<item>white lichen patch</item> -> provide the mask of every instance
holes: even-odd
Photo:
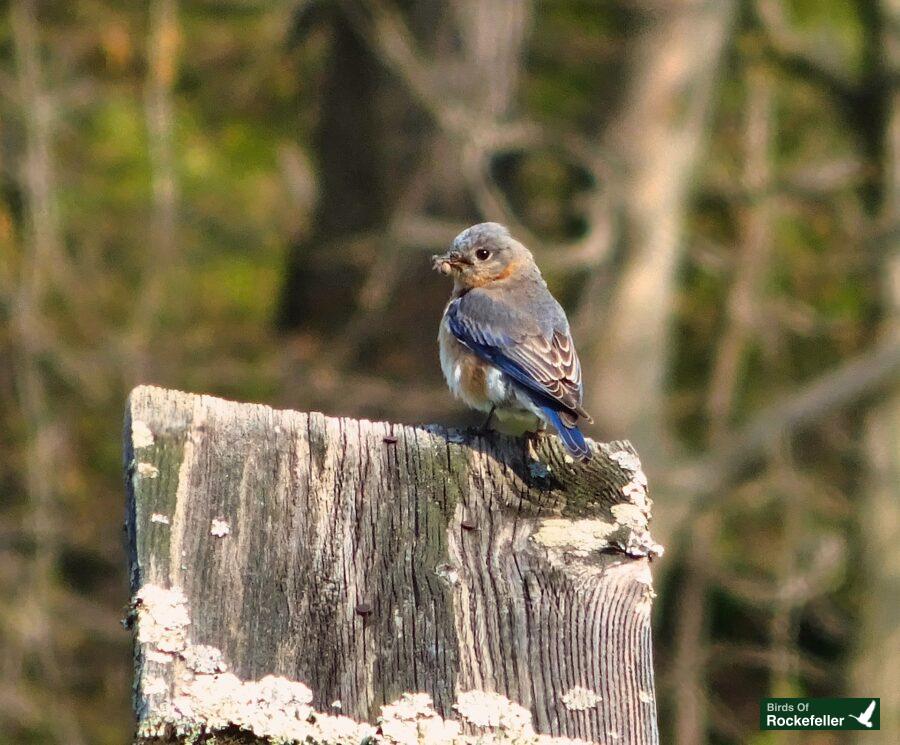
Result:
[[[243,681],[231,673],[209,675],[201,673],[180,683],[170,703],[165,704],[160,711],[145,718],[139,726],[139,736],[148,738],[163,734],[169,725],[188,740],[201,732],[213,732],[235,726],[269,742],[278,743],[327,743],[331,745],[356,745],[375,734],[375,728],[368,724],[356,722],[348,717],[315,713],[311,706],[312,692],[304,684],[277,676],[267,676],[258,681]]]
[[[634,474],[640,473],[646,485],[646,477],[643,476],[642,465],[637,454],[624,450],[620,450],[609,453],[609,458],[618,464],[621,468]]]
[[[159,474],[159,469],[151,463],[145,462],[139,462],[137,465],[137,473],[143,478],[156,479]]]
[[[622,493],[627,497],[630,502],[637,506],[649,517],[650,508],[652,503],[647,494],[648,480],[642,468],[639,457],[635,453],[625,450],[620,450],[607,453],[609,458],[620,466],[623,471],[630,475],[630,479],[621,489]]]
[[[639,699],[642,703],[652,703],[654,699],[652,694],[644,690],[640,690],[638,695]]]
[[[161,664],[171,664],[174,659],[174,654],[170,652],[163,652],[153,649],[147,649],[145,652],[145,658],[149,661]]]
[[[224,519],[214,519],[211,521],[210,534],[216,537],[224,537],[230,534],[230,526]]]
[[[391,720],[412,721],[422,717],[436,716],[431,696],[425,693],[405,693],[397,701],[382,706],[379,721],[383,722]]]
[[[648,523],[648,519],[645,511],[635,504],[629,503],[622,503],[611,506],[611,511],[617,523],[633,530],[646,530]]]
[[[595,691],[581,686],[575,686],[567,691],[561,698],[564,705],[568,710],[583,711],[594,707],[603,700]]]
[[[181,588],[166,589],[152,584],[142,586],[135,595],[134,604],[136,617],[135,621],[138,642],[149,646],[153,651],[173,653],[182,651],[186,645],[186,634],[190,619],[187,608],[187,601]]]
[[[313,722],[309,724],[310,735],[302,743],[326,743],[330,745],[358,745],[374,737],[375,729],[371,725],[359,723],[346,716],[337,716],[317,713]]]
[[[633,480],[625,484],[620,491],[636,506],[646,513],[649,511],[649,499],[648,501],[646,486],[641,484]]]
[[[267,676],[258,681],[243,681],[231,672],[213,675],[200,675],[183,686],[173,700],[172,705],[182,718],[198,725],[205,725],[213,729],[220,729],[235,725],[248,729],[261,736],[290,733],[297,724],[308,719],[311,713],[312,691],[303,684],[281,677]]]
[[[611,507],[611,511],[618,524],[626,528],[628,533],[623,547],[628,554],[635,556],[662,555],[664,548],[653,540],[648,528],[648,511],[637,504],[629,503],[620,503]]]
[[[168,525],[170,524],[170,518],[164,514],[158,513],[153,513],[150,519],[151,523],[155,523],[159,524]]]
[[[146,423],[141,420],[134,420],[132,423],[132,444],[135,449],[149,447],[154,444],[154,435]]]
[[[478,727],[501,728],[508,735],[533,735],[533,731],[530,712],[520,705],[497,693],[478,691],[461,692],[454,707],[469,724]]]
[[[144,681],[143,690],[144,695],[158,695],[166,693],[168,690],[168,686],[165,680],[159,677],[151,677]]]
[[[665,548],[654,541],[649,531],[648,518],[648,511],[635,504],[624,503],[612,506],[611,510],[618,523],[625,527],[629,533],[623,547],[631,556],[662,556]]]
[[[597,519],[570,520],[561,518],[547,518],[539,521],[537,530],[530,538],[545,548],[556,550],[564,550],[576,556],[585,557],[594,552],[609,547],[608,537],[617,529],[617,525]]]
[[[205,674],[211,674],[224,672],[228,669],[223,657],[221,650],[213,646],[205,645],[189,645],[180,655],[188,667],[196,673]]]
[[[434,711],[431,696],[423,693],[406,693],[399,700],[382,707],[379,722],[381,736],[377,741],[397,745],[427,743],[437,745],[452,745],[460,733],[460,723],[450,720],[445,720]]]

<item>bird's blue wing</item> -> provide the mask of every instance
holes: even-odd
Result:
[[[541,324],[521,311],[501,302],[471,294],[451,302],[446,314],[449,328],[454,337],[480,357],[501,370],[525,389],[537,405],[559,411],[567,418],[587,415],[581,407],[581,375],[580,364],[563,315],[562,322]]]

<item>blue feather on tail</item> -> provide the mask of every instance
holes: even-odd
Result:
[[[570,455],[579,460],[588,460],[591,454],[583,435],[577,427],[566,427],[560,419],[558,412],[548,407],[540,407],[546,417],[548,422],[554,426],[558,433],[566,449]]]

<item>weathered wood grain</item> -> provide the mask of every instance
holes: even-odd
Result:
[[[125,432],[128,498],[127,525],[136,644],[135,704],[141,742],[170,742],[212,731],[240,742],[280,741],[360,742],[370,732],[381,742],[465,742],[466,735],[493,734],[496,742],[537,742],[537,733],[621,745],[657,743],[650,629],[651,583],[648,558],[659,551],[648,532],[649,502],[639,461],[628,443],[599,444],[589,464],[571,464],[554,436],[542,439],[535,455],[525,442],[496,435],[472,436],[443,429],[331,418],[141,386],[130,395]],[[368,726],[382,718],[381,734]]]

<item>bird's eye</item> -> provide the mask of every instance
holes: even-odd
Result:
[[[489,258],[490,254],[490,250],[481,248],[477,250],[475,254],[477,259],[480,261],[483,261]]]

